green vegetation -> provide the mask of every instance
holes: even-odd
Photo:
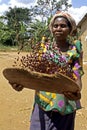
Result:
[[[10,7],[8,11],[7,10],[3,16],[0,16],[0,51],[16,51],[20,49],[23,49],[25,51],[30,51],[31,44],[36,44],[36,43],[41,41],[41,39],[43,36],[50,37],[50,33],[48,27],[50,19],[54,13],[58,10],[62,10],[62,6],[63,8],[63,10],[67,10],[72,5],[68,4],[68,0],[62,0],[58,2],[56,1],[58,0],[49,0],[51,1],[45,0],[37,0],[37,5],[33,6],[35,7],[25,8],[18,8],[16,7],[12,8]]]
[[[14,51],[18,51],[18,47],[16,46],[10,46],[2,45],[1,43],[0,47],[0,51],[7,52]]]

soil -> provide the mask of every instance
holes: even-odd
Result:
[[[14,63],[14,59],[19,55],[15,52],[0,52],[0,130],[29,130],[30,121],[30,117],[32,109],[34,97],[34,90],[27,89],[25,88],[20,92],[15,91],[4,77],[3,74],[3,70],[8,67],[11,67]],[[87,130],[87,89],[86,85],[87,77],[87,64],[85,63],[83,67],[84,69],[85,74],[84,75],[82,78],[83,85],[82,92],[82,96],[81,101],[82,105],[82,109],[77,111],[75,123],[75,130]],[[22,53],[22,55],[25,55],[27,53]]]

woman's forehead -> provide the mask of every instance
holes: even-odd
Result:
[[[54,23],[57,22],[64,22],[68,24],[69,21],[65,18],[63,17],[57,17],[54,19]]]

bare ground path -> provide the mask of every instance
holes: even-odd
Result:
[[[3,76],[2,72],[4,68],[9,67],[13,64],[14,58],[17,57],[17,53],[15,52],[0,52],[0,130],[29,130],[29,121],[30,115],[32,108],[34,93],[34,91],[29,89],[23,89],[23,91],[19,92],[17,92],[11,88],[7,81]],[[82,95],[82,99],[81,100],[83,108],[81,110],[77,111],[77,114],[75,124],[75,130],[87,130],[87,89],[86,85],[87,79],[87,65],[84,65],[84,68],[85,74],[82,79],[83,83]]]

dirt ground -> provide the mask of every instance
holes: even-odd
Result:
[[[3,69],[5,69],[7,67],[11,67],[15,58],[16,56],[17,58],[17,53],[13,52],[7,53],[9,52],[0,52],[0,130],[29,130],[29,127],[30,121],[29,121],[31,113],[34,96],[34,90],[27,89],[23,89],[23,91],[19,92],[17,92],[11,88],[10,84],[8,84],[8,82],[4,77],[2,71],[3,73]],[[81,101],[83,109],[77,111],[77,113],[75,123],[75,130],[87,130],[87,89],[86,85],[87,77],[87,64],[84,64],[84,71],[85,73],[82,79],[83,85],[82,93],[82,97]]]

